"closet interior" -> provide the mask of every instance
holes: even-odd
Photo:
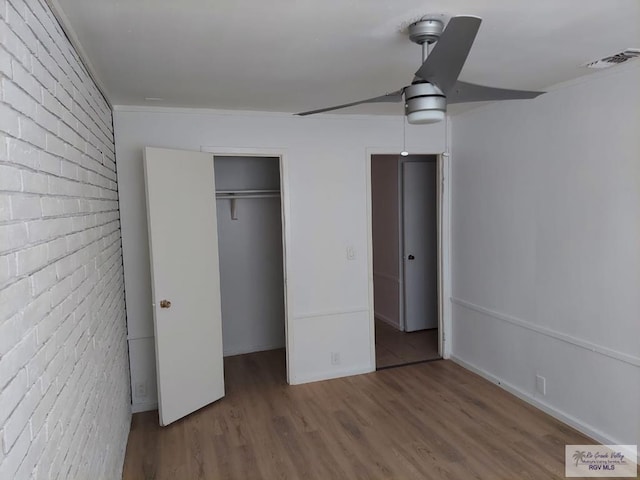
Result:
[[[283,261],[282,217],[280,195],[280,159],[276,157],[236,156],[214,156],[214,162],[219,250],[222,318],[224,357],[228,356],[281,348],[285,348],[285,309]]]

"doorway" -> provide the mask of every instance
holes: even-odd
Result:
[[[398,155],[375,154],[370,156],[371,168],[371,201],[374,319],[376,368],[380,369],[433,360],[440,358],[440,314],[438,304],[438,267],[439,263],[438,242],[438,155],[413,155],[402,157]]]
[[[275,262],[271,274],[261,275],[263,280],[276,278],[282,288],[275,293],[271,289],[266,296],[275,296],[272,313],[279,318],[279,326],[262,330],[263,324],[254,328],[260,333],[273,333],[274,343],[256,341],[254,337],[244,338],[239,348],[254,351],[277,347],[289,341],[286,274],[286,244],[290,237],[286,222],[288,210],[285,199],[284,156],[274,152],[273,156],[255,160],[263,166],[272,165],[270,175],[256,175],[260,182],[267,180],[267,184],[239,183],[254,176],[255,168],[250,168],[251,160],[243,162],[227,159],[233,166],[228,175],[219,170],[222,179],[233,180],[226,187],[215,179],[214,161],[217,151],[193,151],[146,147],[143,156],[147,209],[151,272],[159,414],[160,425],[167,425],[225,396],[222,312],[221,286],[218,212],[235,222],[243,210],[238,204],[243,200],[252,201],[264,198],[276,201],[271,210],[280,221],[270,227],[269,233],[261,232],[254,235],[273,249],[268,254]],[[246,282],[238,282],[232,289],[231,295],[250,303],[265,297],[264,291],[260,292],[254,275]],[[224,262],[230,261],[226,271],[235,277],[246,267],[253,252],[228,250],[221,255]],[[289,373],[289,348],[281,349],[282,375]],[[245,154],[250,157],[270,155],[227,151],[225,155]],[[218,208],[216,198],[227,206]],[[224,300],[228,305],[233,299],[229,297]],[[227,354],[240,352],[228,349]],[[278,183],[269,183],[275,178]]]
[[[280,157],[273,156],[214,155],[214,162],[222,322],[223,352],[227,374],[232,374],[233,369],[228,369],[231,357],[273,350],[281,350],[278,372],[284,382],[286,378],[286,368],[284,351],[286,342],[283,233],[283,219],[281,202]]]

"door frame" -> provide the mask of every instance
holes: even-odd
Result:
[[[206,146],[201,146],[200,151],[212,154],[212,161],[214,156],[263,157],[275,157],[279,159],[281,214],[282,232],[284,295],[286,370],[287,383],[291,384],[292,372],[294,371],[293,358],[294,337],[293,330],[293,315],[291,311],[292,306],[291,295],[291,271],[289,267],[287,245],[291,245],[290,211],[289,194],[289,182],[287,152],[285,148],[261,148]]]
[[[437,220],[438,270],[437,274],[438,294],[438,350],[441,357],[445,359],[450,358],[452,329],[450,302],[451,295],[450,270],[450,174],[451,168],[449,155],[441,152],[418,151],[411,153],[417,155],[436,155],[437,173]],[[373,268],[372,194],[371,173],[372,155],[399,155],[397,148],[366,148],[366,170],[367,236],[367,247],[369,307],[370,315],[370,347],[372,363],[375,369],[376,365],[375,346],[375,322]],[[404,329],[404,287],[400,281],[400,302],[399,311],[401,323]],[[404,272],[402,259],[403,247],[399,245],[400,278],[403,278]],[[403,208],[399,200],[399,222],[402,222]],[[399,229],[400,241],[403,235],[401,223]],[[399,175],[398,182],[402,181]]]

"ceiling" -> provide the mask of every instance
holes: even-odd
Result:
[[[410,42],[404,31],[407,25],[426,14],[453,15],[470,14],[482,17],[484,21],[459,79],[480,84],[508,88],[539,90],[592,72],[581,65],[631,47],[640,47],[640,2],[636,0],[434,0],[429,2],[410,0],[56,0],[113,105],[137,105],[203,107],[219,109],[298,112],[377,96],[409,84],[421,61],[421,47]],[[402,104],[358,106],[335,113],[401,114]],[[465,106],[454,105],[450,111],[460,111]]]

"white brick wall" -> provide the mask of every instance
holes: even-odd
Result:
[[[0,0],[0,479],[120,479],[130,421],[130,403],[120,231],[111,110],[88,75],[44,0]]]

